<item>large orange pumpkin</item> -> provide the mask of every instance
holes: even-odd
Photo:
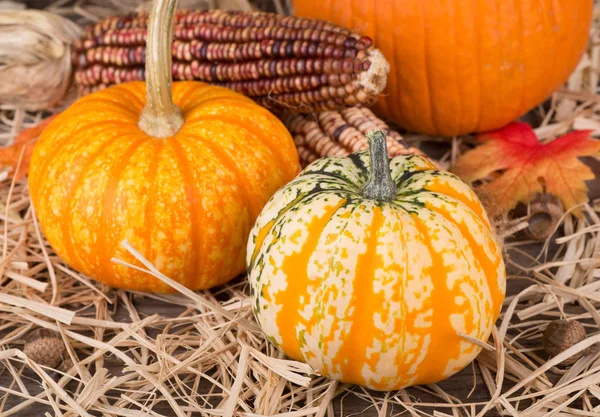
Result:
[[[135,262],[120,244],[125,238],[163,273],[191,289],[208,288],[222,283],[245,271],[245,246],[252,224],[263,206],[274,192],[298,173],[298,158],[291,135],[275,116],[246,97],[227,89],[196,82],[182,82],[171,85],[170,37],[174,0],[158,0],[148,44],[147,83],[137,82],[118,85],[80,99],[49,124],[36,145],[32,158],[29,181],[32,201],[44,233],[54,250],[72,267],[111,286],[146,291],[168,291],[169,287],[147,274],[111,262],[112,257]]]
[[[410,130],[429,134],[454,135],[496,129],[517,118],[541,102],[564,83],[580,59],[588,38],[593,5],[593,0],[369,0],[294,0],[295,13],[300,16],[323,19],[342,25],[372,38],[391,65],[385,97],[379,101],[377,111]]]

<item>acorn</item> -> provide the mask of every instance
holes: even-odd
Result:
[[[74,365],[74,364],[71,358],[67,356],[60,364],[58,368],[58,370],[64,373],[67,373]]]
[[[524,230],[530,238],[541,241],[545,240],[552,235],[556,226],[564,214],[564,208],[562,202],[557,197],[550,193],[538,193],[530,203],[530,213],[528,219],[529,226]]]
[[[51,330],[43,328],[39,328],[26,335],[24,351],[28,358],[40,365],[52,368],[56,368],[61,363],[63,354],[65,353],[66,348],[60,334]]]
[[[543,335],[543,344],[544,348],[549,355],[553,357],[559,354],[585,339],[587,336],[584,326],[579,322],[574,320],[570,321],[564,320],[554,320],[548,324]],[[591,346],[561,362],[561,365],[571,365],[583,356],[592,352],[595,347]]]

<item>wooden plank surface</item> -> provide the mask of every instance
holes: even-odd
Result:
[[[485,403],[490,399],[490,395],[476,367],[469,367],[439,384],[447,393],[464,401]],[[378,410],[352,393],[348,388],[344,388],[334,400],[335,408],[335,414],[344,416],[359,415],[370,417],[380,415]],[[149,315],[157,312],[166,317],[174,317],[182,311],[175,306],[162,304],[155,300],[147,298],[135,297],[134,301],[141,315]],[[48,406],[36,405],[13,415],[27,417],[42,416],[47,412],[54,416],[53,410]],[[36,394],[42,391],[41,383],[34,373],[25,372],[24,379],[31,394]],[[412,400],[422,402],[440,402],[432,397],[424,394],[417,389],[411,388],[408,393]],[[113,375],[120,374],[120,363],[111,357],[106,357],[105,365]],[[527,281],[511,280],[508,286],[509,294],[518,292],[527,285]],[[600,198],[600,181],[597,180],[589,183],[592,198]],[[130,321],[125,308],[118,308],[113,318],[116,321]],[[0,386],[7,387],[12,380],[11,374],[5,370],[0,373]],[[162,403],[153,410],[165,416],[174,415],[166,403]],[[15,396],[10,396],[4,407],[5,411],[23,401]],[[600,162],[587,157],[586,162],[593,168],[598,176],[600,173]],[[452,415],[451,410],[441,405],[438,407],[430,409],[430,413],[434,410]],[[397,407],[389,407],[386,415],[394,415],[404,410]],[[33,0],[26,2],[33,6],[41,6],[47,3],[47,0]],[[487,415],[492,417],[499,414],[494,411],[490,411]],[[539,248],[531,247],[529,253],[535,253]]]

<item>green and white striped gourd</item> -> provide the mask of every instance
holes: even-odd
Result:
[[[317,160],[271,198],[258,217],[249,238],[247,260],[255,316],[267,336],[290,357],[310,364],[318,373],[343,382],[359,384],[377,390],[390,390],[418,384],[433,383],[454,374],[472,361],[482,348],[460,335],[487,340],[499,315],[505,292],[505,267],[490,224],[480,202],[470,187],[453,174],[437,169],[428,159],[413,154],[387,159],[384,132],[370,133],[370,149],[344,157],[330,157]]]

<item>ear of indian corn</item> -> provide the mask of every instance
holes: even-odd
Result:
[[[327,22],[260,12],[238,12],[219,10],[204,11],[182,11],[177,13],[172,51],[174,80],[198,80],[227,87],[246,95],[266,107],[297,112],[323,111],[362,104],[371,105],[385,86],[390,66],[378,50],[373,47],[371,39]],[[107,18],[88,28],[84,37],[76,42],[74,50],[75,78],[83,95],[117,83],[144,79],[145,46],[147,30],[147,15],[130,15]]]
[[[283,121],[292,134],[296,145],[302,166],[306,166],[315,160],[327,156],[344,156],[359,150],[368,149],[368,143],[366,133],[375,129],[387,131],[387,143],[388,153],[390,157],[407,154],[426,156],[421,150],[408,144],[397,131],[391,130],[387,124],[380,119],[368,108],[361,106],[356,106],[339,111],[326,111],[315,114],[290,114],[283,116]]]

